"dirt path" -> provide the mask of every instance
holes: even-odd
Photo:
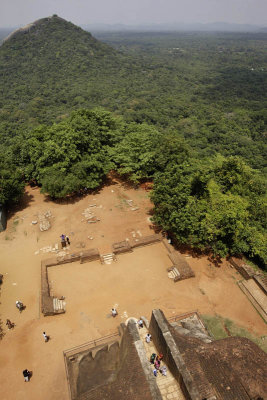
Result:
[[[0,315],[4,323],[7,317],[16,324],[14,330],[8,331],[4,325],[5,336],[1,342],[0,372],[3,378],[1,384],[1,400],[67,400],[68,395],[62,351],[114,331],[119,323],[131,316],[138,317],[143,314],[149,319],[152,308],[161,308],[167,316],[198,309],[201,313],[218,314],[231,319],[257,334],[267,334],[266,326],[247,299],[235,283],[239,277],[225,261],[221,268],[210,267],[206,258],[186,258],[196,273],[196,278],[174,284],[167,276],[166,268],[171,265],[165,249],[162,244],[145,247],[118,257],[118,261],[109,265],[102,265],[98,262],[65,265],[52,268],[48,276],[54,293],[66,296],[66,314],[53,317],[43,317],[40,313],[40,261],[53,255],[47,250],[54,248],[56,243],[60,246],[60,235],[64,233],[69,235],[71,242],[69,253],[78,251],[83,247],[87,248],[98,247],[101,253],[111,252],[111,243],[128,238],[138,239],[141,235],[151,234],[149,218],[150,203],[146,192],[142,190],[125,189],[119,182],[102,189],[98,194],[85,196],[77,201],[64,204],[53,203],[40,194],[38,189],[27,188],[24,207],[15,211],[9,220],[7,231],[0,233],[0,272],[5,276],[1,291]],[[51,228],[47,231],[41,232],[38,225],[31,222],[38,220],[38,213],[45,213],[48,209],[51,213]],[[25,367],[34,372],[30,383],[24,383],[22,372]],[[113,319],[109,315],[109,309],[117,303],[120,317]],[[27,305],[26,310],[19,314],[14,302],[19,299]],[[87,223],[88,212],[101,221],[94,223]],[[42,335],[44,330],[52,339],[45,344]]]

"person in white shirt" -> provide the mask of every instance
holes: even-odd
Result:
[[[43,332],[43,335],[45,342],[48,342],[49,338],[45,332]]]
[[[112,317],[116,317],[118,314],[117,310],[114,308],[113,307],[111,311]]]
[[[143,320],[140,318],[137,322],[139,328],[143,328]]]
[[[166,376],[167,374],[167,367],[166,366],[162,366],[164,367],[160,368],[160,371],[163,376]]]
[[[146,337],[145,338],[146,342],[149,343],[150,343],[152,337],[151,334],[147,333]]]

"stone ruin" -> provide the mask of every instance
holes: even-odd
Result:
[[[184,257],[181,253],[174,249],[174,247],[169,244],[166,238],[162,239],[164,245],[168,251],[168,255],[173,264],[170,268],[167,269],[168,275],[169,278],[174,280],[174,282],[195,277],[194,271],[191,268]]]
[[[174,377],[177,387],[180,391],[174,391],[175,385],[171,386],[169,391],[160,391],[159,378],[153,375],[144,345],[134,319],[130,319],[127,325],[121,324],[117,333],[108,336],[64,352],[65,365],[71,400],[167,400],[171,399],[206,400],[262,400],[266,398],[267,388],[267,355],[256,345],[246,338],[232,337],[220,340],[214,340],[206,330],[198,314],[194,313],[168,321],[161,310],[153,310],[149,326],[149,331],[152,335],[154,348],[163,355],[163,360],[168,369],[165,388]]]
[[[50,289],[48,279],[48,268],[53,266],[60,265],[77,261],[81,263],[99,260],[103,263],[110,264],[111,262],[116,260],[116,256],[121,253],[130,252],[137,248],[149,245],[162,241],[162,236],[159,234],[156,234],[142,237],[137,240],[127,240],[115,243],[112,246],[112,253],[103,255],[100,255],[99,250],[94,248],[71,254],[62,254],[61,256],[59,252],[57,257],[43,260],[41,264],[41,309],[44,316],[54,315],[65,312],[65,304],[64,299],[53,298],[50,294]],[[195,276],[193,272],[181,254],[172,249],[168,252],[171,260],[174,260],[174,264],[181,272],[179,280]],[[179,264],[175,264],[177,259]]]
[[[235,257],[231,257],[229,260],[230,264],[237,270],[244,279],[243,281],[237,282],[240,288],[248,298],[252,304],[256,309],[265,321],[267,324],[267,275],[260,271],[256,270],[251,266],[247,264],[240,258]]]

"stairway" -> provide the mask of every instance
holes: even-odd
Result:
[[[156,378],[155,378],[163,400],[167,400],[171,399],[176,400],[185,400],[183,393],[179,384],[172,374],[168,368],[167,372],[167,376],[164,376],[159,372]],[[146,342],[145,337],[148,332],[147,328],[145,327],[138,329],[140,337],[144,345],[146,354],[149,361],[152,353],[158,354],[157,350],[154,345],[153,340],[149,343]],[[151,363],[151,374],[152,376],[154,367]],[[162,361],[161,366],[165,365],[164,360]]]
[[[57,298],[53,298],[53,308],[55,313],[64,313],[65,311],[65,306],[66,304],[64,300],[60,300]]]
[[[116,257],[114,253],[107,253],[109,254],[104,254],[100,256],[101,263],[104,264],[110,264],[114,261],[116,261]]]
[[[176,267],[174,267],[168,272],[168,277],[171,279],[175,279],[176,277],[177,281],[180,277],[180,274]]]

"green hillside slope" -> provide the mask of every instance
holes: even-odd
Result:
[[[111,73],[119,67],[120,57],[111,47],[96,40],[91,34],[72,24],[58,17],[54,17],[41,19],[24,30],[19,30],[11,35],[2,45],[0,49],[1,114],[2,118],[13,119],[19,121],[27,120],[27,125],[31,126],[38,122],[51,121],[54,117],[80,103],[92,103],[94,96],[91,82],[100,79],[107,73]]]

